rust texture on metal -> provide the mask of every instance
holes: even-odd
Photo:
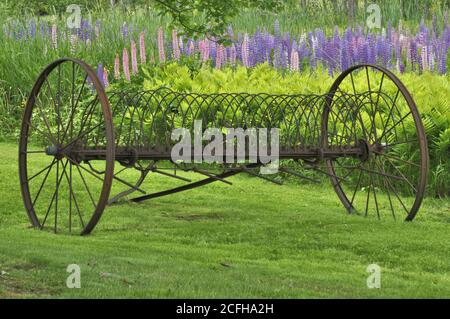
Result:
[[[210,165],[172,162],[171,151],[175,143],[171,135],[174,129],[183,128],[194,135],[199,120],[202,132],[207,128],[219,128],[225,136],[228,129],[279,128],[279,143],[280,173],[311,182],[319,182],[316,175],[321,174],[329,178],[338,197],[349,212],[365,215],[373,214],[379,218],[386,214],[409,220],[414,218],[424,197],[428,170],[428,153],[427,142],[420,116],[411,94],[392,72],[376,65],[357,65],[340,74],[327,94],[275,94],[221,93],[209,94],[181,93],[165,88],[149,91],[112,91],[107,94],[92,68],[81,60],[66,58],[50,63],[39,76],[28,98],[23,117],[19,145],[19,172],[23,201],[32,226],[57,232],[88,234],[94,229],[107,205],[126,199],[137,202],[180,192],[215,182],[232,183],[225,179],[242,172],[279,184],[279,180],[259,173],[262,162],[250,163],[247,147],[244,161]],[[144,182],[155,174],[176,179],[185,184],[147,195]],[[202,179],[194,181],[179,172],[197,173]],[[229,145],[223,142],[223,155]]]

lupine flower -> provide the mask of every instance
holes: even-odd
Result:
[[[102,63],[98,64],[97,71],[97,76],[103,86],[105,86],[104,79],[104,69],[102,64],[100,64]]]
[[[276,19],[274,23],[274,32],[275,36],[279,36],[280,34],[280,27],[278,19]]]
[[[236,54],[237,56],[236,50],[236,46],[235,48],[234,42],[231,46],[230,51],[230,64],[233,66],[237,65],[236,64]]]
[[[129,81],[130,81],[130,77],[129,62],[128,52],[126,48],[124,48],[123,51],[123,62],[122,60],[123,68],[123,72],[126,80]]]
[[[129,33],[127,24],[125,22],[122,27],[122,34],[124,39],[126,39],[127,38]]]
[[[164,63],[166,59],[165,60],[164,42],[164,33],[162,28],[159,28],[158,31],[158,39],[157,43],[158,45],[159,61],[162,63]]]
[[[226,63],[226,51],[224,46],[220,44],[217,50],[215,66],[218,69],[220,69],[222,65],[222,64]]]
[[[244,39],[242,43],[242,60],[243,64],[245,67],[249,67],[250,66],[249,59],[249,45],[248,34],[244,34]]]
[[[132,39],[131,44],[131,57],[132,69],[133,75],[136,75],[138,73],[137,58],[137,53],[136,44]]]
[[[103,83],[105,88],[107,88],[109,85],[108,72],[106,68],[104,68],[103,71]]]
[[[206,38],[205,40],[202,40],[199,45],[200,46],[201,58],[201,62],[206,62],[209,58],[210,49],[209,46],[209,42]]]
[[[100,20],[96,20],[96,24],[94,30],[96,38],[99,38],[100,36],[100,27],[101,23]]]
[[[216,55],[215,64],[216,69],[220,69],[221,68],[222,60],[222,51],[220,47],[220,45]]]
[[[53,24],[51,29],[51,33],[52,47],[56,49],[57,47],[58,42],[57,35],[57,28],[56,24]]]
[[[406,32],[402,33],[402,26],[394,30],[389,22],[387,31],[379,33],[365,32],[361,26],[354,29],[348,28],[341,33],[336,27],[332,35],[326,35],[322,29],[318,29],[298,37],[286,33],[281,36],[278,21],[274,25],[274,34],[259,29],[253,34],[237,34],[236,38],[231,37],[232,42],[230,46],[226,47],[208,39],[202,39],[198,41],[187,39],[186,44],[178,35],[176,30],[172,31],[171,45],[167,48],[164,44],[164,33],[162,27],[158,31],[157,45],[159,58],[159,62],[165,62],[169,58],[178,61],[182,55],[189,56],[198,51],[202,63],[211,59],[215,68],[222,68],[225,64],[236,65],[239,61],[246,67],[251,67],[261,63],[267,63],[277,68],[287,68],[293,71],[300,71],[304,61],[309,61],[309,65],[312,70],[316,69],[319,64],[326,68],[330,75],[340,71],[358,63],[382,64],[389,68],[393,68],[400,72],[404,72],[406,68],[419,71],[428,70],[445,74],[447,68],[446,63],[448,52],[450,48],[450,27],[447,21],[440,36],[436,31],[436,23],[434,18],[432,27],[428,28],[422,21],[418,32],[414,35],[410,35]],[[139,48],[140,62],[145,64],[146,60],[144,34],[140,31],[139,38]],[[5,31],[9,36],[23,38],[19,26]],[[137,66],[134,62],[133,48],[137,45],[132,43],[131,54],[133,74],[137,72]],[[125,25],[121,28],[127,37],[130,32],[131,27]],[[83,30],[92,30],[87,22]],[[51,34],[51,27],[49,33],[46,29],[46,38]],[[90,44],[88,32],[86,43]],[[151,53],[148,58],[155,61]],[[231,29],[228,34],[233,34]]]
[[[299,71],[299,57],[298,52],[297,50],[293,50],[291,53],[291,60],[290,67],[291,71]]]
[[[145,64],[146,62],[146,58],[145,41],[145,33],[143,32],[141,32],[139,36],[139,42],[140,56],[140,60],[141,64]]]
[[[70,48],[71,54],[74,54],[76,52],[77,46],[77,35],[75,34],[71,34],[70,37]]]
[[[114,63],[114,77],[115,79],[119,79],[120,75],[120,61],[119,54],[116,54],[115,60]]]
[[[427,70],[429,68],[428,59],[428,50],[427,46],[423,46],[421,52],[421,59],[422,65],[424,70]]]
[[[44,22],[40,22],[40,31],[41,37],[45,37],[46,33],[46,24]]]
[[[172,32],[172,47],[173,57],[175,60],[179,60],[180,58],[180,50],[178,42],[178,37],[176,29],[173,29]]]
[[[187,55],[194,54],[195,52],[195,46],[193,41],[190,41],[189,46],[189,54]]]
[[[31,38],[35,38],[36,37],[37,29],[36,21],[34,19],[30,21],[29,26],[29,34]]]

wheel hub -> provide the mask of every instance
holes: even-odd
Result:
[[[52,145],[47,147],[46,147],[45,151],[46,155],[53,156],[54,156],[58,159],[62,159],[64,157],[61,146],[56,145]]]

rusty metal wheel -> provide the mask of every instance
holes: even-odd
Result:
[[[393,73],[381,67],[370,65],[358,65],[347,70],[340,75],[330,89],[322,119],[322,142],[324,147],[331,145],[341,147],[356,145],[361,148],[361,155],[357,158],[338,158],[326,160],[326,167],[336,193],[349,212],[375,216],[379,218],[389,215],[395,218],[399,217],[408,221],[413,220],[422,202],[425,192],[428,170],[428,150],[426,137],[423,125],[415,103],[407,89]]]
[[[103,212],[109,196],[114,170],[114,137],[110,106],[102,85],[92,68],[83,62],[72,58],[65,58],[56,61],[47,66],[35,83],[25,107],[22,123],[19,146],[19,173],[23,200],[32,226],[42,229],[50,229],[56,232],[88,234],[93,230]],[[77,150],[91,148],[104,149],[104,160],[85,161],[77,155]]]

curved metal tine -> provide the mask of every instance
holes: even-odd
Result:
[[[138,191],[140,186],[141,186],[150,170],[146,169],[140,171],[141,175],[134,186],[133,187],[129,189],[119,193],[113,197],[108,200],[107,204],[110,205],[116,203],[122,198],[136,191]]]

